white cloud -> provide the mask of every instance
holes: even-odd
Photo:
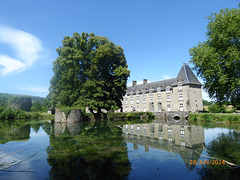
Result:
[[[170,79],[170,76],[166,75],[164,75],[164,77],[163,75],[161,79],[166,80],[166,79]]]
[[[26,87],[21,87],[17,89],[23,90],[35,92],[48,93],[49,91],[48,92],[48,87],[34,86],[30,86]]]
[[[6,75],[10,73],[12,73],[16,71],[22,71],[32,66],[32,64],[40,58],[40,53],[43,49],[41,42],[38,38],[28,33],[14,28],[1,25],[0,26],[0,43],[6,44],[10,46],[14,51],[16,54],[16,58],[13,58],[8,56],[4,54],[0,54],[0,65],[4,66],[4,67],[1,72],[2,75]]]
[[[12,58],[5,55],[1,55],[0,53],[0,65],[4,66],[5,67],[2,71],[2,73],[1,71],[2,75],[6,75],[11,72],[13,72],[25,67],[26,65],[20,61]]]

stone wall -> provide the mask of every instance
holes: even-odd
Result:
[[[166,118],[170,119],[168,118],[173,119],[175,117],[179,117],[181,119],[187,119],[188,115],[188,112],[184,111],[166,111],[164,112],[153,112],[154,116],[155,114],[155,119],[162,119]]]
[[[62,122],[73,123],[83,121],[82,113],[80,109],[74,109],[70,110],[69,114],[66,117],[65,113],[58,109],[56,109],[55,112],[55,117],[54,121],[57,122],[61,123]]]

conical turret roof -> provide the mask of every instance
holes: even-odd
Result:
[[[188,65],[189,64],[184,63],[181,68],[176,79],[175,80],[172,85],[177,85],[179,80],[180,81],[183,83],[181,84],[189,84],[202,85],[198,80],[196,76],[194,74],[191,69]]]

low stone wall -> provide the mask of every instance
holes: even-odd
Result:
[[[188,115],[188,112],[186,111],[164,111],[162,112],[153,112],[154,116],[155,114],[155,119],[160,119],[169,118],[173,119],[175,117],[179,117],[181,119],[187,119]]]
[[[65,113],[58,109],[56,109],[55,112],[55,116],[54,121],[58,123],[63,123],[61,122],[72,123],[79,122],[83,121],[82,113],[80,109],[74,109],[70,110],[69,115],[68,113],[67,118],[65,114]]]

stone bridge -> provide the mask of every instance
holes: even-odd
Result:
[[[161,112],[153,112],[154,116],[155,114],[155,119],[166,119],[164,118],[171,119],[183,119],[181,120],[186,119],[188,119],[188,112],[186,111],[165,111]]]

